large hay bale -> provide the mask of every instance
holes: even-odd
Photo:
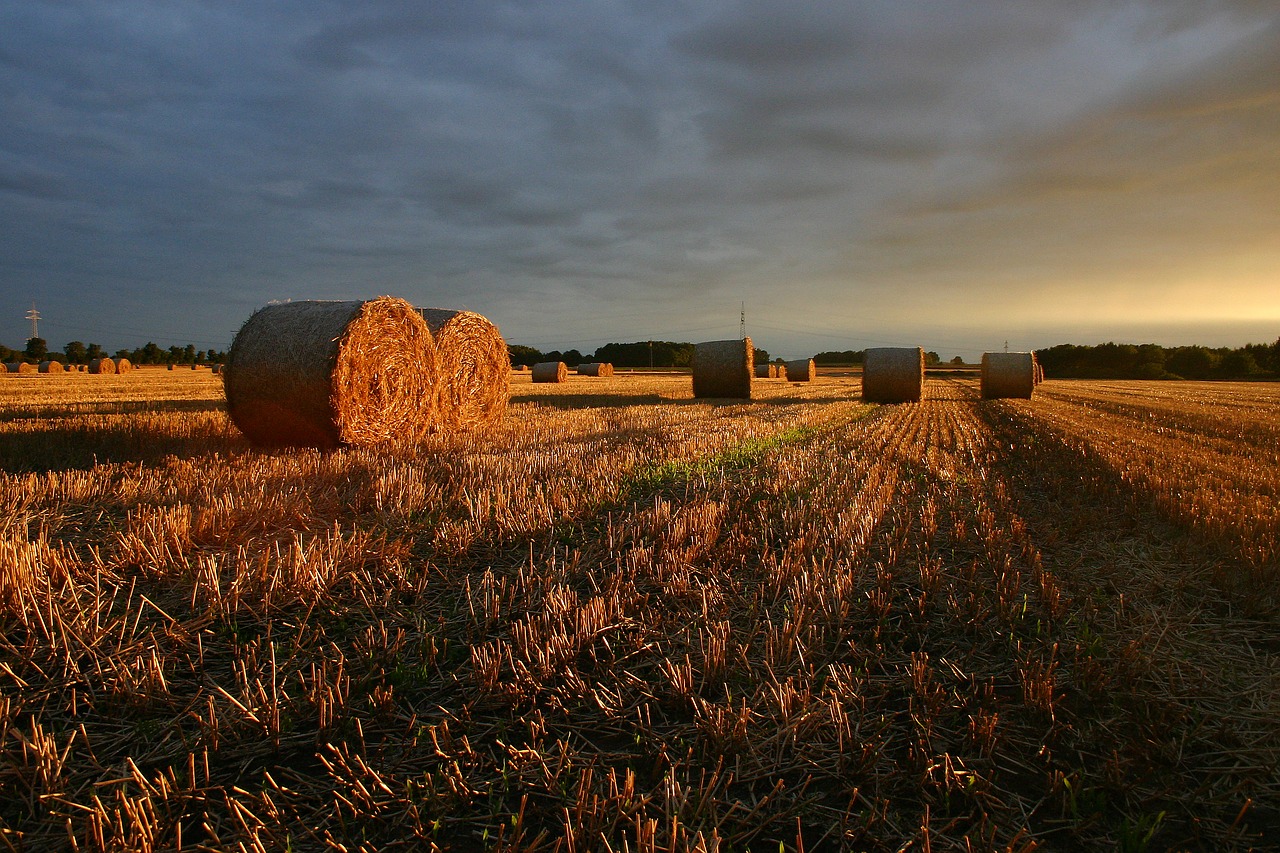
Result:
[[[1029,352],[989,352],[983,354],[981,365],[981,394],[984,399],[1014,398],[1023,399],[1032,399],[1035,386],[1035,356]]]
[[[228,412],[238,428],[255,444],[272,447],[305,446],[328,449],[343,445],[365,446],[417,439],[434,424],[437,393],[435,353],[428,324],[409,302],[391,296],[364,301],[303,301],[269,305],[255,312],[236,333],[223,369]]]
[[[816,377],[816,369],[814,359],[802,359],[789,361],[785,363],[785,375],[787,380],[791,382],[806,382],[813,381]]]
[[[44,374],[59,374],[64,373],[65,369],[61,362],[53,360],[48,360],[40,363],[38,367],[38,372]]]
[[[38,366],[24,362],[15,362],[6,364],[6,368],[7,372],[17,374],[31,374],[38,373]]]
[[[751,398],[753,372],[754,350],[750,337],[741,339],[696,343],[692,359],[693,394],[697,398]]]
[[[430,329],[434,343],[438,381],[438,424],[447,429],[472,429],[486,427],[501,420],[506,410],[509,396],[508,374],[510,359],[507,344],[495,324],[478,313],[447,309],[427,308],[419,310]]]
[[[865,350],[862,383],[862,399],[867,402],[890,403],[917,402],[922,398],[925,366],[924,351],[919,347],[882,347]]]
[[[126,373],[132,370],[133,366],[129,360],[129,359],[123,357],[116,360],[116,373],[119,374]]]
[[[541,362],[532,366],[532,383],[561,383],[567,381],[568,375],[567,365],[561,361],[555,362]]]
[[[116,363],[110,358],[105,357],[91,360],[89,364],[89,368],[88,372],[92,374],[116,374]]]

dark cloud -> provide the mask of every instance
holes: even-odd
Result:
[[[558,4],[441,2],[175,4],[118,3],[11,4],[0,11],[0,276],[18,323],[0,320],[0,341],[16,341],[31,297],[83,340],[95,324],[141,337],[228,339],[243,316],[269,298],[338,298],[396,291],[421,303],[456,303],[492,314],[513,339],[540,342],[733,333],[744,299],[773,352],[859,345],[859,339],[948,334],[947,323],[984,324],[999,305],[1019,306],[1030,329],[1037,294],[1095,322],[1114,307],[1116,290],[1147,294],[1158,278],[1236,259],[1222,291],[1245,312],[1280,311],[1260,296],[1251,270],[1277,264],[1277,13],[1272,3],[1131,0],[1017,4],[1002,0],[859,2],[802,7],[759,0],[705,4],[573,1]]]

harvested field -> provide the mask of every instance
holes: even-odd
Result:
[[[141,370],[125,378],[0,381],[0,493],[5,501],[0,569],[0,841],[19,849],[97,849],[894,850],[1273,849],[1280,845],[1280,450],[1280,387],[1265,384],[1047,381],[1032,400],[980,400],[978,379],[928,379],[924,403],[864,405],[858,378],[820,372],[822,383],[757,383],[752,400],[694,400],[687,374],[540,384],[513,372],[509,409],[491,432],[431,435],[415,447],[259,452],[229,425],[216,374]]]

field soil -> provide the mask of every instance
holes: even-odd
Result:
[[[1047,381],[1032,400],[980,400],[975,376],[930,376],[920,404],[863,405],[856,372],[821,370],[813,383],[755,380],[755,400],[693,400],[688,375],[628,374],[541,386],[513,373],[511,406],[498,428],[371,450],[258,452],[229,423],[217,374],[181,371],[0,378],[0,834],[4,849],[811,851],[1251,850],[1280,848],[1280,386],[1275,384]]]

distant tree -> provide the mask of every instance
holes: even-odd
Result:
[[[951,359],[950,363],[954,365],[961,366],[965,364],[964,360],[961,356],[957,355]]]
[[[195,355],[196,362],[201,364],[206,363],[208,359],[206,351],[202,350],[198,350]]]
[[[182,350],[182,360],[184,364],[194,364],[196,361],[196,350],[194,345],[189,344]]]
[[[1180,377],[1188,379],[1204,379],[1209,377],[1216,365],[1216,357],[1208,348],[1201,346],[1187,346],[1177,348],[1169,355],[1166,361],[1167,370]]]
[[[0,345],[0,363],[5,363],[14,361],[22,354],[18,351],[15,351],[4,345]]]
[[[511,344],[508,347],[509,355],[513,366],[520,365],[531,366],[544,360],[542,352],[536,348],[521,345]]]
[[[610,343],[597,348],[592,357],[593,361],[610,363],[616,366],[627,367],[681,367],[690,365],[694,347],[693,343],[662,341],[641,341],[629,343]]]
[[[576,366],[584,362],[584,360],[581,352],[576,349],[571,349],[563,353],[560,360],[564,361],[569,366]]]
[[[130,359],[132,362],[133,351],[127,349],[121,348],[114,353],[113,358],[117,359]]]
[[[48,353],[48,348],[46,340],[38,337],[28,339],[24,353],[26,359],[36,362],[44,361]]]
[[[941,357],[937,352],[931,351],[925,352],[925,361],[927,366],[934,366],[941,363]]]
[[[755,348],[754,351],[753,363],[757,365],[769,363],[769,354],[767,350],[760,348]]]
[[[1260,368],[1252,354],[1241,349],[1229,352],[1222,359],[1219,366],[1220,373],[1227,378],[1246,378],[1257,374],[1261,372]]]
[[[816,365],[836,365],[861,364],[864,359],[864,351],[846,350],[848,351],[827,351],[818,353],[813,356]]]
[[[81,364],[86,363],[88,359],[86,347],[84,343],[77,340],[67,343],[63,348],[69,362],[73,364]]]
[[[141,353],[139,363],[152,364],[160,364],[164,363],[165,352],[155,342],[149,341],[141,348]]]
[[[181,363],[183,355],[183,349],[174,344],[168,348],[165,358],[166,363],[173,364]]]
[[[98,344],[90,342],[86,349],[86,359],[90,361],[94,359],[99,359],[105,357],[106,353],[103,347]]]

